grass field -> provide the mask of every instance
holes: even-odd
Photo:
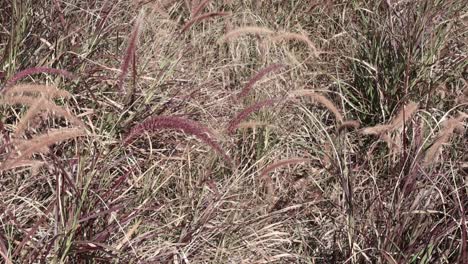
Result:
[[[197,0],[1,0],[0,11],[0,263],[402,263],[468,263],[468,5],[462,0],[243,1]]]

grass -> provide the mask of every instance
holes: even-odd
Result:
[[[467,110],[467,7],[462,0],[374,1],[361,0],[323,3],[304,1],[218,1],[200,0],[130,1],[25,0],[0,2],[0,259],[1,263],[17,263],[468,263],[467,220],[468,197]]]

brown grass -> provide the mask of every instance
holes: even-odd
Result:
[[[273,64],[261,70],[251,78],[238,95],[238,99],[240,99],[248,95],[248,94],[255,84],[265,76],[269,73],[272,72],[278,71],[280,69],[285,67],[285,65],[279,64]]]
[[[271,30],[266,28],[256,27],[250,26],[248,27],[243,27],[232,30],[225,34],[218,42],[221,43],[235,39],[241,36],[249,34],[254,35],[271,35],[275,32]]]
[[[461,120],[453,110],[466,111],[466,44],[461,37],[467,33],[462,0],[384,1],[280,1],[134,0],[104,1],[55,0],[49,1],[0,1],[0,51],[0,86],[10,85],[0,93],[0,167],[7,169],[0,172],[0,260],[15,263],[434,263],[468,263],[466,216],[467,194],[466,131],[466,118]],[[40,65],[69,70],[77,78],[70,82],[61,72]],[[287,71],[276,67],[275,63],[287,64]],[[63,129],[77,131],[65,138]]]
[[[25,165],[25,162],[32,162],[28,159],[34,154],[45,153],[49,150],[49,146],[66,140],[84,136],[87,134],[86,131],[81,128],[63,128],[65,129],[52,130],[45,134],[40,135],[28,140],[14,141],[17,152],[16,154],[9,157],[0,167],[0,171],[5,170],[9,170],[16,167]]]
[[[227,16],[230,14],[226,12],[209,12],[211,13],[207,13],[203,14],[191,19],[182,27],[181,32],[182,33],[184,33],[186,31],[194,24],[207,19],[220,16]]]

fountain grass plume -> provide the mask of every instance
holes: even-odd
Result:
[[[272,98],[274,99],[269,99],[257,102],[241,111],[241,112],[232,119],[231,120],[228,124],[226,128],[229,134],[232,134],[236,129],[241,122],[247,118],[250,114],[259,110],[262,108],[266,107],[271,106],[276,103],[283,99],[284,98]]]
[[[179,130],[187,134],[193,135],[212,148],[219,154],[220,154],[227,163],[232,167],[233,163],[232,160],[215,140],[213,140],[214,136],[212,132],[206,127],[192,120],[180,117],[166,116],[157,116],[148,119],[137,125],[132,128],[130,132],[127,136],[123,141],[124,145],[128,145],[136,138],[147,132],[155,132],[159,130],[163,130],[170,129]]]
[[[123,93],[124,92],[123,85],[124,80],[128,73],[129,68],[131,61],[135,58],[136,54],[136,50],[141,24],[143,19],[143,15],[141,13],[140,15],[137,19],[133,27],[130,37],[128,45],[123,58],[120,69],[121,71],[118,77],[117,84],[119,91]]]
[[[282,64],[273,64],[261,70],[249,80],[249,81],[238,95],[238,99],[240,99],[246,96],[257,82],[269,73],[272,72],[276,71],[286,66]]]
[[[302,89],[304,90],[299,90],[293,91],[289,96],[293,98],[298,97],[302,97],[306,96],[312,99],[313,101],[322,105],[335,115],[336,120],[342,122],[343,120],[343,116],[336,105],[326,97],[318,93],[313,90],[307,89]]]
[[[192,25],[201,21],[207,19],[218,16],[226,16],[230,14],[231,13],[223,12],[209,12],[211,13],[206,13],[196,17],[188,21],[182,28],[180,32],[183,33],[189,29]]]
[[[56,74],[71,79],[75,78],[75,75],[65,70],[58,69],[47,67],[34,67],[23,70],[17,73],[8,80],[5,85],[4,88],[3,92],[7,92],[10,87],[20,80],[30,75],[42,73]]]

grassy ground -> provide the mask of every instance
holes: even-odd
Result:
[[[371,1],[292,1],[100,0],[6,0],[0,2],[0,133],[0,263],[19,263],[468,263],[468,162],[466,122],[468,115],[468,8],[463,0]]]

